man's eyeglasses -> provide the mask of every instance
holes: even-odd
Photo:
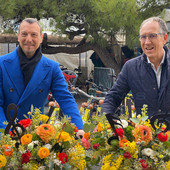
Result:
[[[139,35],[140,42],[141,41],[145,41],[147,37],[149,37],[147,38],[151,41],[157,38],[158,35],[162,35],[162,33],[151,33],[153,34],[143,35]]]

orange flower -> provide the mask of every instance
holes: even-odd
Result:
[[[90,137],[90,130],[88,133],[84,133],[84,138],[88,140]]]
[[[26,134],[22,136],[21,138],[21,142],[24,146],[24,144],[27,145],[32,142],[32,135],[30,134]]]
[[[52,125],[48,124],[43,124],[38,127],[37,128],[36,134],[39,135],[40,138],[46,143],[47,143],[52,139],[55,137],[55,129]]]
[[[4,150],[4,155],[7,156],[11,156],[13,152],[12,146],[10,145],[5,144],[4,146],[3,144]]]
[[[57,142],[64,142],[72,140],[71,139],[70,135],[68,135],[70,134],[64,131],[60,133],[59,133],[56,138],[57,140]]]
[[[48,157],[50,152],[49,152],[48,148],[44,147],[42,147],[38,150],[38,154],[40,158],[40,159],[44,159],[44,158]]]
[[[104,125],[103,124],[99,122],[97,126],[97,130],[98,132],[102,132],[104,127]]]
[[[132,132],[134,137],[135,137],[136,142],[145,142],[145,146],[146,145],[152,140],[152,130],[147,126],[142,125],[138,125]]]
[[[119,147],[125,147],[127,142],[130,142],[126,139],[123,139],[119,141]]]

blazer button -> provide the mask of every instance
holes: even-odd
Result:
[[[13,92],[15,90],[12,88],[10,88],[10,92]]]
[[[161,109],[158,109],[159,114],[161,111]]]
[[[42,93],[43,91],[43,89],[41,89],[40,88],[39,93]]]

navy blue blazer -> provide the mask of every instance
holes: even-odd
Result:
[[[163,62],[162,68],[160,88],[158,88],[156,76],[153,69],[152,69],[150,64],[148,63],[145,55],[143,54],[140,56],[130,60],[126,62],[121,71],[116,82],[110,90],[106,97],[104,102],[102,106],[102,112],[104,112],[114,114],[115,111],[122,101],[128,92],[131,90],[132,93],[134,98],[135,106],[137,112],[139,115],[144,104],[148,105],[148,115],[151,116],[155,114],[160,112],[164,112],[165,113],[170,107],[170,51],[169,49],[165,47],[166,54],[164,64]]]

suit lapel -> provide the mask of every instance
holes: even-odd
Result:
[[[23,92],[25,87],[24,86],[24,80],[23,75],[20,68],[19,63],[19,59],[17,55],[16,50],[12,53],[11,52],[12,57],[10,58],[7,57],[6,61],[5,59],[4,62],[4,66],[8,75],[8,76],[17,92],[18,95],[21,96]]]
[[[167,66],[164,70],[164,74],[161,75],[161,86],[159,96],[159,100],[160,106],[162,102],[165,97],[165,93],[167,93],[167,86],[170,82],[170,74],[169,76],[170,68],[170,62],[168,56],[167,59]]]
[[[24,91],[19,101],[19,103],[22,102],[28,98],[39,85],[46,76],[50,69],[49,65],[44,63],[43,55],[41,59],[39,62],[35,68],[35,69],[31,78],[31,79],[27,85],[27,86]]]

